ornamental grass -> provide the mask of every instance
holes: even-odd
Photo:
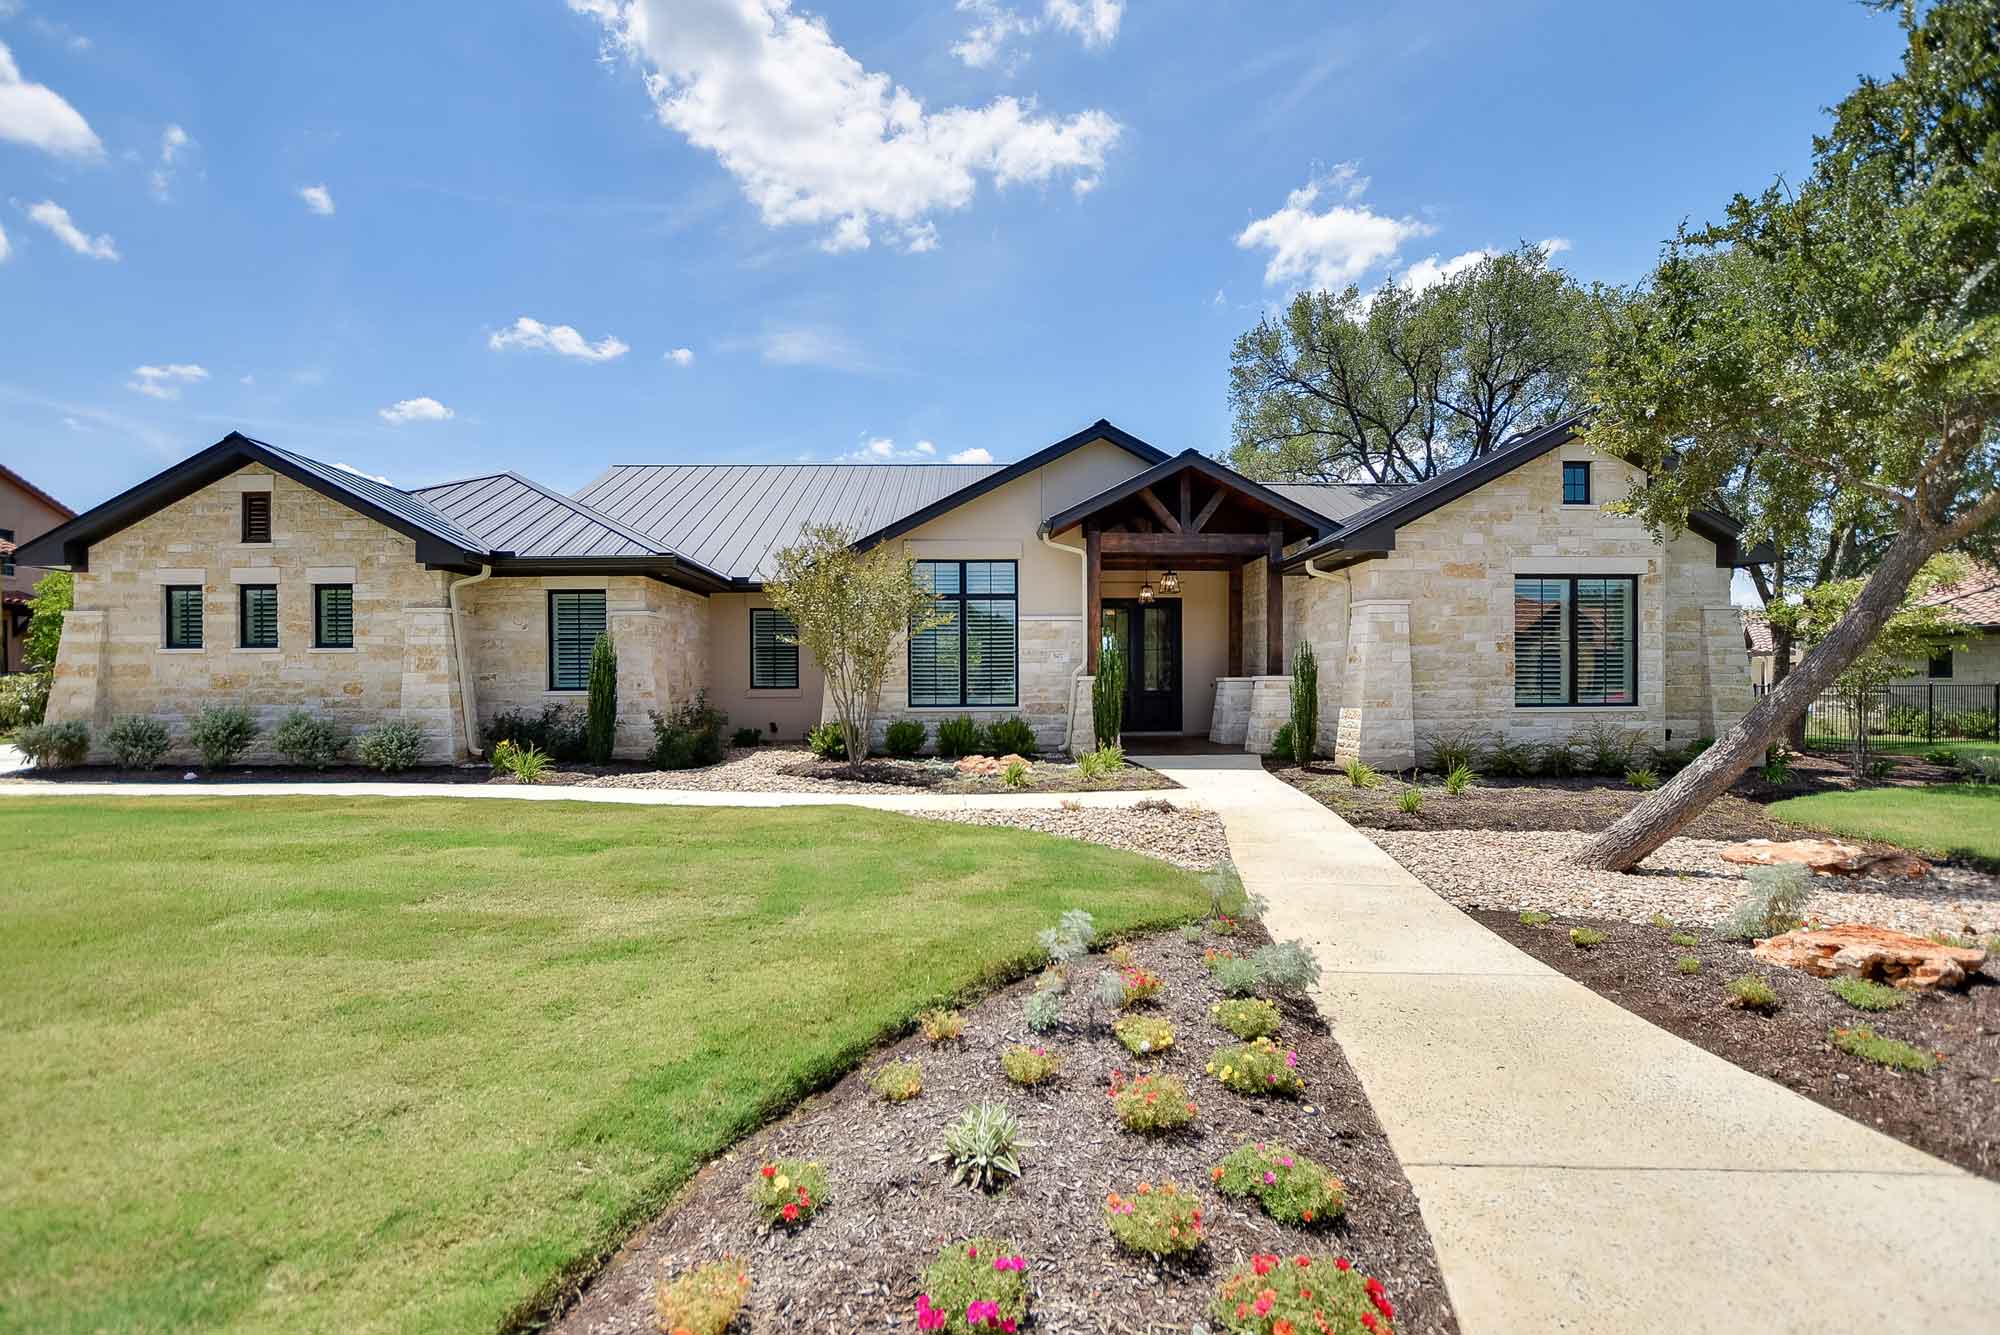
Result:
[[[1394,1309],[1380,1281],[1357,1272],[1345,1257],[1258,1255],[1233,1269],[1218,1286],[1209,1312],[1232,1335],[1317,1335],[1321,1332],[1363,1332],[1367,1335],[1393,1335]]]
[[[1158,1258],[1189,1256],[1203,1244],[1202,1211],[1195,1195],[1170,1181],[1156,1188],[1142,1180],[1128,1197],[1114,1191],[1107,1195],[1105,1209],[1107,1227],[1119,1245],[1129,1251]]]
[[[1297,1055],[1294,1050],[1281,1048],[1268,1037],[1219,1049],[1207,1063],[1207,1072],[1233,1092],[1248,1095],[1296,1095],[1304,1089],[1304,1081],[1297,1068]]]
[[[1334,1222],[1344,1213],[1345,1185],[1331,1170],[1280,1142],[1243,1144],[1212,1169],[1212,1185],[1222,1195],[1254,1198],[1266,1214],[1283,1223],[1307,1226]]]
[[[721,1335],[739,1314],[749,1290],[750,1280],[747,1264],[739,1257],[728,1256],[661,1284],[656,1294],[656,1312],[659,1329],[669,1335]]]
[[[768,1226],[800,1224],[819,1212],[830,1200],[827,1173],[819,1162],[794,1159],[781,1159],[760,1164],[747,1189],[748,1197]]]
[[[974,1332],[994,1331],[1015,1332],[1027,1321],[1029,1294],[1025,1262],[1018,1247],[1009,1242],[984,1237],[946,1245],[924,1274],[924,1289],[915,1303],[918,1331]]]
[[[1147,1074],[1126,1082],[1121,1072],[1113,1070],[1108,1094],[1118,1118],[1125,1129],[1142,1134],[1157,1134],[1177,1130],[1191,1124],[1197,1113],[1197,1105],[1189,1099],[1184,1082],[1179,1077],[1163,1074]]]

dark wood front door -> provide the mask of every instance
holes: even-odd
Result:
[[[1104,600],[1102,622],[1105,637],[1116,640],[1125,651],[1127,674],[1124,732],[1181,732],[1183,728],[1182,699],[1182,605],[1179,599],[1158,599],[1144,604],[1136,600]]]

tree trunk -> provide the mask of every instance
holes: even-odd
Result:
[[[1628,871],[1694,819],[1760,757],[1795,712],[1802,715],[1812,699],[1829,686],[1866,647],[1900,607],[1910,581],[1943,539],[1937,532],[1911,526],[1897,536],[1855,602],[1830,635],[1811,650],[1793,673],[1757,702],[1741,720],[1669,783],[1652,793],[1573,856],[1575,865],[1618,871]]]

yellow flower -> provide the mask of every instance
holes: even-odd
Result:
[[[789,1178],[785,1175],[781,1174],[776,1177],[774,1184],[777,1189],[782,1190],[786,1189],[790,1185]]]
[[[1225,1065],[1221,1072],[1221,1078],[1226,1081],[1233,1075],[1233,1066]]]

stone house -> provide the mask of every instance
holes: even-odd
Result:
[[[1128,658],[1127,737],[1188,736],[1263,751],[1288,710],[1290,656],[1310,641],[1320,664],[1322,752],[1405,768],[1437,733],[1471,728],[1524,740],[1551,740],[1604,720],[1653,745],[1719,733],[1749,705],[1742,619],[1727,597],[1740,528],[1724,515],[1702,514],[1664,543],[1605,506],[1634,482],[1632,469],[1589,451],[1565,423],[1520,436],[1473,465],[1418,485],[1259,484],[1192,450],[1171,456],[1102,420],[1011,465],[618,465],[569,496],[508,472],[403,490],[235,434],[28,544],[23,558],[76,571],[76,605],[66,621],[48,716],[104,727],[121,715],[159,716],[175,730],[206,703],[243,704],[268,721],[304,706],[359,729],[386,717],[419,722],[439,763],[475,756],[496,713],[583,702],[589,647],[607,632],[620,652],[618,753],[645,754],[652,715],[703,690],[733,723],[794,741],[828,712],[820,674],[761,592],[775,555],[811,523],[842,524],[864,547],[891,542],[918,562],[950,622],[911,639],[883,691],[880,720],[1024,716],[1050,751],[1087,746],[1098,646],[1114,637]]]

